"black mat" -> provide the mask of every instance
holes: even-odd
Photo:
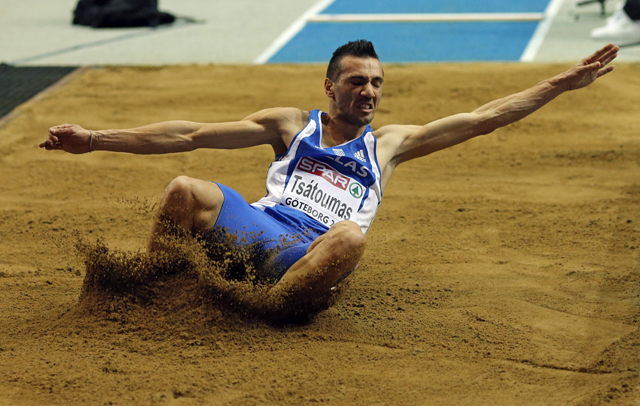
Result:
[[[0,64],[0,119],[19,105],[25,102],[40,92],[53,84],[76,69],[76,67],[16,67],[5,64]]]

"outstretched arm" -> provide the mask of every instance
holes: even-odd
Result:
[[[286,148],[281,135],[295,130],[295,123],[301,111],[294,109],[268,109],[256,113],[238,122],[208,124],[185,121],[170,121],[152,124],[132,129],[91,131],[75,124],[64,124],[50,128],[46,139],[39,146],[48,150],[63,150],[70,153],[79,154],[99,150],[140,154],[160,154],[189,151],[202,148],[234,149],[266,144],[272,145],[276,149]]]
[[[393,152],[389,157],[390,162],[396,164],[432,153],[455,145],[477,136],[487,134],[497,129],[522,119],[540,108],[564,92],[579,89],[592,83],[598,78],[612,71],[615,67],[607,65],[617,57],[618,47],[610,44],[580,62],[568,70],[550,79],[541,82],[529,89],[488,103],[470,113],[464,113],[437,120],[424,126],[391,126],[380,129],[382,142],[386,134],[395,135],[387,138]]]

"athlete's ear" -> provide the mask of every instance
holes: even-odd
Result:
[[[331,79],[327,78],[326,78],[324,83],[325,93],[329,98],[333,98],[334,94],[333,87],[334,87],[334,83]]]

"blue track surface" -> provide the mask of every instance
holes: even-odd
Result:
[[[373,42],[380,59],[385,62],[456,61],[518,61],[537,25],[535,22],[472,22],[470,23],[311,23],[271,59],[270,63],[321,63],[328,62],[334,50],[348,41],[359,39],[367,39]]]
[[[490,0],[484,1],[460,0],[348,0],[337,0],[321,14],[361,14],[384,13],[494,13],[499,12],[503,13],[520,12],[543,12],[547,6],[549,0]]]
[[[387,62],[436,62],[459,61],[518,61],[528,44],[538,24],[534,22],[513,22],[354,22],[350,23],[320,22],[309,23],[267,62],[272,63],[327,63],[334,50],[341,45],[357,39],[367,39],[373,42],[382,61]],[[456,0],[446,1],[424,0],[337,0],[321,14],[434,13],[478,13],[543,12],[550,0],[504,0],[470,1]]]

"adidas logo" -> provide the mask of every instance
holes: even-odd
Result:
[[[367,162],[363,152],[363,150],[359,150],[354,154],[355,158],[361,161],[366,163]]]
[[[335,154],[339,156],[345,156],[345,154],[343,150],[341,149],[332,149]]]

